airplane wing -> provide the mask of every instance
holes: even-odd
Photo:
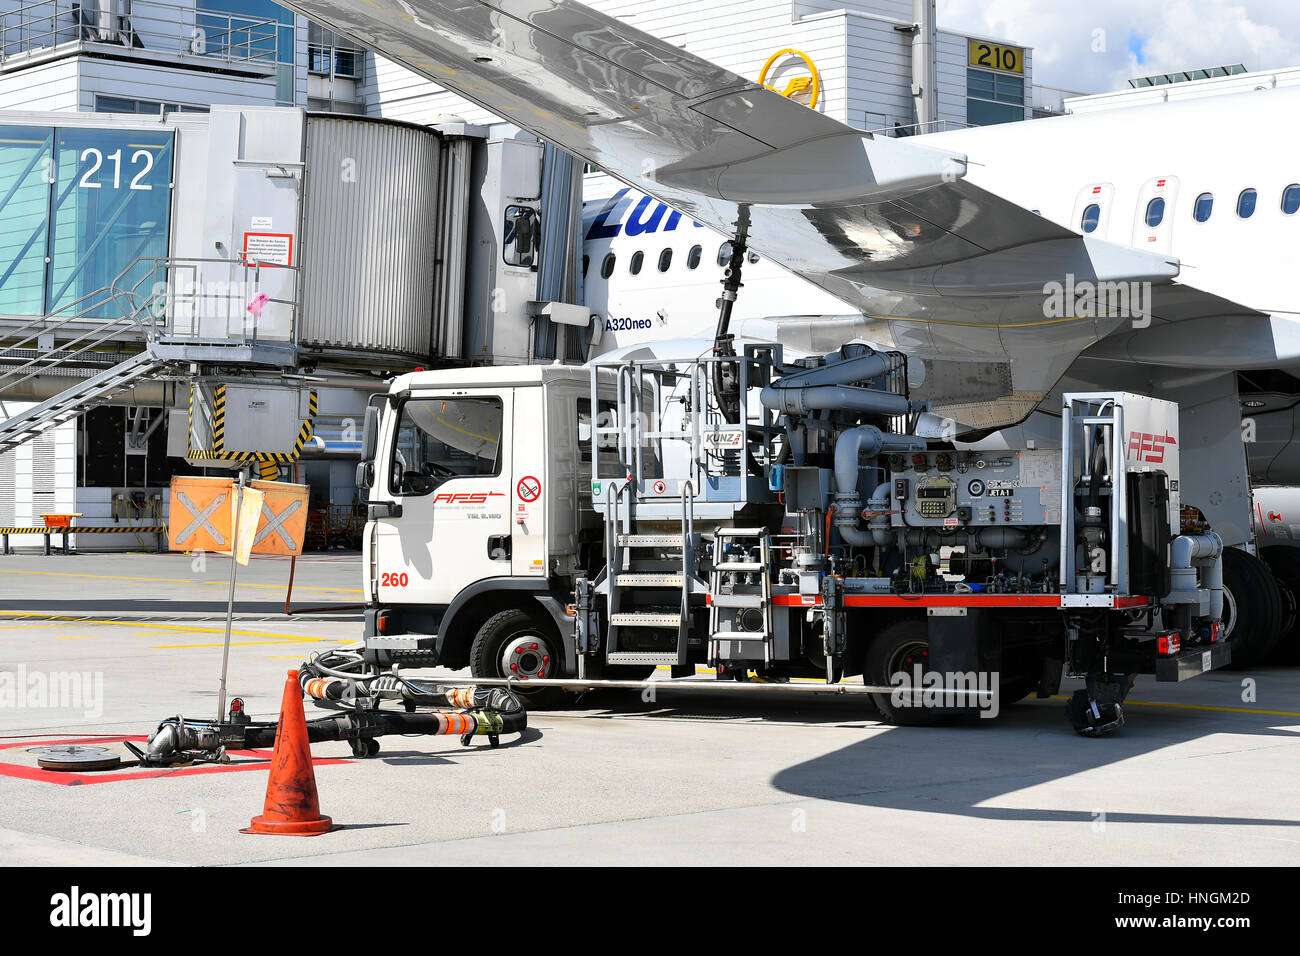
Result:
[[[917,394],[972,428],[1019,422],[1042,398],[1080,352],[1130,320],[1117,314],[1058,315],[1045,302],[1044,285],[1070,275],[1077,281],[1169,284],[1180,271],[1176,260],[1082,236],[964,180],[966,157],[908,141],[865,134],[579,3],[560,0],[289,0],[285,4],[609,172],[635,188],[728,235],[745,225],[750,247],[827,290],[863,313],[864,338],[926,360],[929,380]]]

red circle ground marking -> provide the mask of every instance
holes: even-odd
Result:
[[[516,488],[516,493],[520,500],[527,502],[531,502],[535,501],[540,497],[541,487],[540,481],[535,476],[525,476],[518,481]]]

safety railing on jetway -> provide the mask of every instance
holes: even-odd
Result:
[[[114,301],[113,289],[106,287],[87,294],[53,313],[39,317],[15,328],[0,331],[0,396],[0,401],[22,384],[56,367],[75,364],[105,367],[123,356],[110,350],[113,344],[140,339],[142,330],[136,318],[129,313],[106,319],[100,317]]]
[[[0,333],[0,404],[22,384],[60,368],[102,369],[128,357],[142,346],[155,343],[220,345],[224,346],[297,345],[297,269],[240,260],[215,259],[139,258],[120,273],[112,285],[88,294],[57,311]],[[117,317],[101,318],[112,311]]]
[[[149,52],[217,59],[227,63],[254,63],[272,67],[280,61],[280,33],[283,25],[275,20],[148,0],[32,0],[0,14],[0,67],[17,57],[26,57],[67,44],[108,44]]]
[[[112,291],[124,313],[135,317],[148,340],[178,343],[216,343],[228,345],[274,345],[297,344],[298,268],[241,259],[173,258],[141,258],[119,276]]]

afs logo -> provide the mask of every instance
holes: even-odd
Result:
[[[462,493],[441,493],[435,496],[434,503],[461,504],[485,504],[491,496],[505,496],[502,492],[464,492]]]
[[[1172,436],[1167,434],[1161,435],[1134,431],[1130,433],[1126,457],[1130,460],[1151,463],[1163,463],[1167,447],[1176,445],[1176,439]]]

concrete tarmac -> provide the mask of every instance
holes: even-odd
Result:
[[[377,757],[357,761],[345,742],[313,745],[322,808],[342,828],[312,840],[239,834],[262,806],[267,776],[264,757],[238,757],[230,767],[152,773],[125,766],[72,786],[35,773],[34,747],[72,738],[122,754],[121,737],[146,735],[173,714],[215,716],[229,564],[222,558],[147,554],[47,556],[0,557],[0,860],[9,865],[445,864],[449,863],[608,864],[1297,864],[1300,854],[1300,668],[1218,672],[1174,686],[1140,678],[1122,731],[1102,741],[1077,738],[1063,717],[1063,700],[1025,701],[998,717],[923,729],[890,727],[862,699],[660,691],[650,703],[634,692],[594,692],[564,710],[530,712],[530,730],[493,750],[483,742],[464,749],[454,737],[388,737]],[[360,560],[354,553],[306,556],[297,565],[293,605],[307,613],[283,615],[288,560],[260,558],[240,569],[229,686],[257,719],[277,714],[286,671],[316,650],[358,639],[361,612],[309,610],[360,602]]]

